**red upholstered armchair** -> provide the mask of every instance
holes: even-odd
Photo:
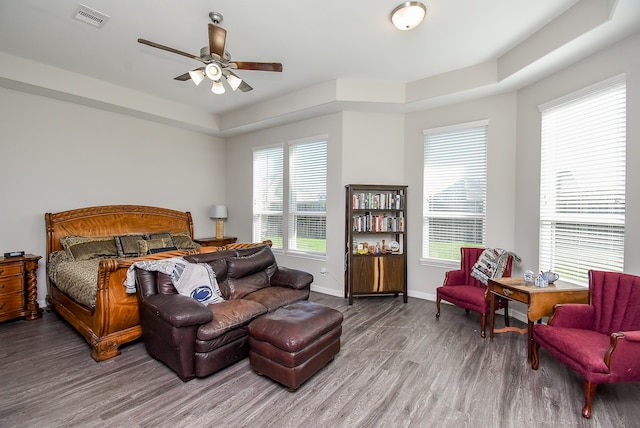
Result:
[[[558,360],[574,370],[584,378],[585,392],[585,403],[581,414],[586,418],[590,418],[592,401],[598,384],[640,381],[640,276],[614,272],[589,271],[590,304],[569,304],[557,305],[547,324],[538,324],[533,327],[533,358],[532,367],[535,371],[539,365],[539,346],[543,347]]]
[[[441,310],[440,303],[442,299],[465,309],[467,313],[471,310],[480,313],[481,317],[481,338],[487,337],[485,332],[487,315],[490,311],[490,304],[486,297],[486,293],[487,285],[470,275],[474,265],[485,249],[481,248],[461,247],[461,269],[450,271],[446,273],[443,286],[436,288],[437,297],[436,301],[437,309],[436,318],[439,318]],[[504,308],[505,321],[505,325],[509,327],[508,314],[508,300],[504,299],[497,299],[496,304],[496,309]],[[507,277],[511,276],[512,264],[512,256],[508,256],[505,270],[502,276]]]

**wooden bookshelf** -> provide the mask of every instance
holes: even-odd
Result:
[[[345,231],[345,298],[349,298],[349,305],[353,304],[354,297],[365,295],[403,295],[404,302],[407,302],[406,263],[406,217],[407,185],[366,185],[350,184],[345,187],[346,202]]]

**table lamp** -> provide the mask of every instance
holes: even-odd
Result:
[[[224,237],[224,219],[226,219],[228,215],[227,207],[224,205],[212,205],[210,211],[210,218],[216,219],[216,238],[220,239]]]

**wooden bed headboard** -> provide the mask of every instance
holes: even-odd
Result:
[[[190,213],[155,207],[135,205],[109,205],[76,209],[57,213],[46,213],[45,218],[47,241],[47,259],[52,252],[62,250],[60,238],[70,235],[86,236],[90,237],[124,235],[124,234],[154,232],[181,232],[188,231],[193,240],[193,221]]]

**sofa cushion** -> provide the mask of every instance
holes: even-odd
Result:
[[[60,238],[60,243],[67,254],[72,260],[81,261],[104,257],[117,257],[118,253],[113,236],[99,237],[94,237],[74,236],[71,235]]]
[[[265,271],[261,271],[239,278],[233,278],[228,276],[227,279],[220,284],[221,290],[225,299],[240,299],[251,293],[266,287],[270,287],[270,283],[268,275]]]
[[[277,266],[275,258],[270,248],[266,246],[264,246],[254,253],[246,256],[232,257],[227,260],[228,273],[227,274],[229,278],[239,278],[261,271],[267,271],[269,279],[273,274]]]
[[[228,300],[208,306],[213,316],[211,321],[199,327],[197,331],[197,339],[203,341],[211,340],[233,329],[247,324],[257,317],[267,312],[266,308],[258,303],[253,301],[241,299],[235,300]]]
[[[268,312],[272,312],[279,308],[290,304],[299,301],[307,300],[309,297],[309,289],[300,290],[286,287],[270,286],[270,287],[258,290],[245,296],[243,299],[255,301],[266,307]]]
[[[218,283],[220,284],[227,278],[227,263],[226,259],[235,255],[235,252],[231,251],[217,251],[184,257],[184,259],[192,263],[205,263],[209,264],[216,275]]]

